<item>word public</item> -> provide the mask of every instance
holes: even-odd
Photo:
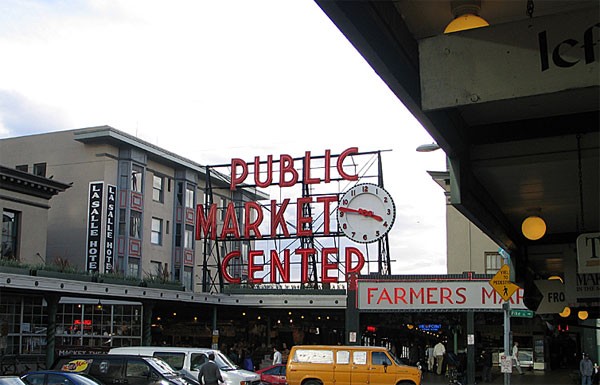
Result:
[[[222,226],[218,226],[217,221],[219,207],[214,203],[207,207],[199,203],[196,208],[196,240],[207,239],[226,241],[243,240],[259,240],[296,237],[308,237],[314,235],[312,228],[313,217],[305,214],[309,210],[303,210],[306,205],[316,206],[327,214],[322,216],[323,223],[321,229],[323,236],[331,235],[331,226],[329,213],[338,200],[337,195],[323,195],[316,197],[298,197],[295,203],[288,197],[280,202],[273,200],[266,204],[261,204],[255,201],[243,202],[243,208],[237,207],[233,201],[229,202],[225,208]],[[354,181],[358,180],[358,175],[347,172],[344,168],[344,162],[347,157],[358,154],[358,147],[350,147],[338,155],[332,155],[330,150],[326,150],[324,156],[319,156],[321,175],[312,174],[317,167],[310,167],[314,160],[309,150],[301,160],[302,168],[296,168],[295,160],[290,155],[282,154],[276,161],[271,154],[264,160],[257,156],[250,163],[238,158],[231,159],[230,189],[233,191],[246,183],[246,179],[252,174],[256,186],[264,188],[275,184],[281,188],[294,186],[299,183],[309,184],[330,183],[333,179],[332,170],[336,170],[341,180]],[[316,256],[319,251],[313,248],[299,248],[295,250],[284,249],[281,256],[276,250],[249,250],[247,257],[249,283],[264,283],[264,279],[254,277],[268,265],[270,269],[269,276],[271,282],[277,282],[277,275],[285,284],[290,282],[290,267],[299,261],[291,262],[292,258],[299,259],[301,282],[309,282],[309,260],[312,255]],[[320,252],[321,280],[324,284],[338,282],[337,276],[330,276],[330,271],[336,272],[340,270],[337,262],[331,262],[329,256],[343,252],[335,248],[323,248]],[[356,247],[346,247],[339,259],[345,261],[344,271],[346,275],[360,272],[365,262],[364,256]],[[238,260],[243,257],[240,251],[236,250],[227,254],[222,261],[221,273],[225,280],[232,283],[241,283],[241,278],[229,276],[228,267],[233,258]],[[295,222],[289,225],[289,217],[285,216],[287,210],[295,205]],[[268,233],[263,234],[260,228],[265,224],[265,211],[269,211]],[[263,263],[265,256],[269,257],[268,261]],[[290,231],[293,225],[295,232]]]

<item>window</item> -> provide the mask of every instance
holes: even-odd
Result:
[[[134,164],[132,168],[131,189],[132,191],[140,193],[142,192],[143,180],[143,168],[139,166],[135,165]]]
[[[372,355],[372,364],[375,365],[385,365],[389,366],[391,365],[391,361],[388,357],[384,352],[373,352]]]
[[[151,272],[150,274],[155,277],[160,277],[162,274],[162,263],[158,261],[151,261]]]
[[[188,226],[186,225],[185,229],[184,248],[191,249],[193,249],[194,237],[194,233],[193,228],[192,226]]]
[[[18,259],[18,238],[20,223],[20,212],[5,209],[2,214],[2,230],[0,248],[0,254],[3,259]]]
[[[185,353],[169,352],[155,352],[152,356],[160,358],[166,362],[174,369],[178,371],[184,369],[184,362],[186,354]],[[192,366],[191,370],[197,370],[199,369]],[[193,358],[192,361],[193,363]]]
[[[155,175],[153,177],[153,200],[159,202],[163,202],[163,177],[162,177]]]
[[[140,239],[141,237],[141,212],[131,210],[130,217],[130,235],[131,237]]]
[[[19,171],[28,172],[28,165],[18,165],[14,168]]]
[[[177,247],[181,247],[182,241],[181,243],[182,233],[182,225],[180,224],[176,224],[175,237],[175,246]]]
[[[227,202],[226,199],[221,197],[222,198],[219,198],[219,208],[221,209],[220,212],[219,219],[221,220],[225,220]]]
[[[128,272],[127,276],[135,277],[139,277],[139,259],[130,257],[128,260]]]
[[[496,252],[485,252],[485,274],[495,274],[499,271],[503,264],[502,256]]]
[[[33,175],[45,177],[46,175],[46,163],[35,163],[33,167]]]
[[[187,209],[188,208],[194,208],[194,188],[189,186],[187,187],[186,188],[186,201],[185,201]]]
[[[183,280],[182,282],[185,287],[186,290],[191,291],[192,291],[193,277],[193,271],[192,267],[186,266],[184,268],[184,275]]]
[[[124,235],[126,234],[126,213],[125,209],[120,209],[119,212],[119,221],[118,234],[123,236]]]
[[[180,207],[181,206],[183,205],[183,182],[178,182],[177,185],[177,194],[176,192],[177,202]]]
[[[125,378],[135,377],[139,377],[148,378],[151,372],[149,365],[141,360],[137,360],[131,359],[127,361],[126,367],[126,371]],[[138,383],[137,379],[129,382]]]
[[[151,239],[151,243],[157,245],[162,245],[162,232],[163,220],[158,218],[152,218],[152,228]]]

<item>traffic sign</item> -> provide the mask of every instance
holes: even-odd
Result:
[[[510,316],[512,317],[529,318],[533,318],[534,314],[534,312],[530,310],[526,310],[517,309],[513,310],[510,310]]]
[[[554,314],[562,312],[565,307],[568,303],[565,292],[564,284],[558,280],[536,280],[534,282],[542,295],[542,299],[536,311],[539,314]]]
[[[510,266],[505,263],[489,282],[496,292],[501,296],[504,301],[508,301],[510,298],[519,287],[515,284],[510,281]]]

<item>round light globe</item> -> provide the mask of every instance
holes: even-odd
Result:
[[[581,320],[585,320],[587,319],[589,315],[587,311],[583,310],[578,312],[578,318]]]
[[[472,14],[465,14],[456,17],[453,21],[448,24],[444,31],[445,34],[466,30],[472,29],[489,26],[489,23],[484,19],[476,15]]]
[[[570,317],[571,311],[570,307],[566,306],[561,313],[559,313],[560,316],[564,318]]]
[[[543,219],[537,216],[531,216],[527,218],[522,222],[522,232],[525,237],[530,240],[537,240],[541,238],[545,235],[546,231],[546,225]]]

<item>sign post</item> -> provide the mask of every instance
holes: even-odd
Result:
[[[502,298],[505,301],[502,306],[504,315],[504,353],[501,357],[501,372],[504,373],[504,385],[510,385],[510,375],[512,372],[512,360],[510,354],[510,317],[513,311],[510,310],[510,304],[509,299],[519,287],[510,281],[510,268],[508,264],[504,264],[496,274],[489,282],[494,289]]]

